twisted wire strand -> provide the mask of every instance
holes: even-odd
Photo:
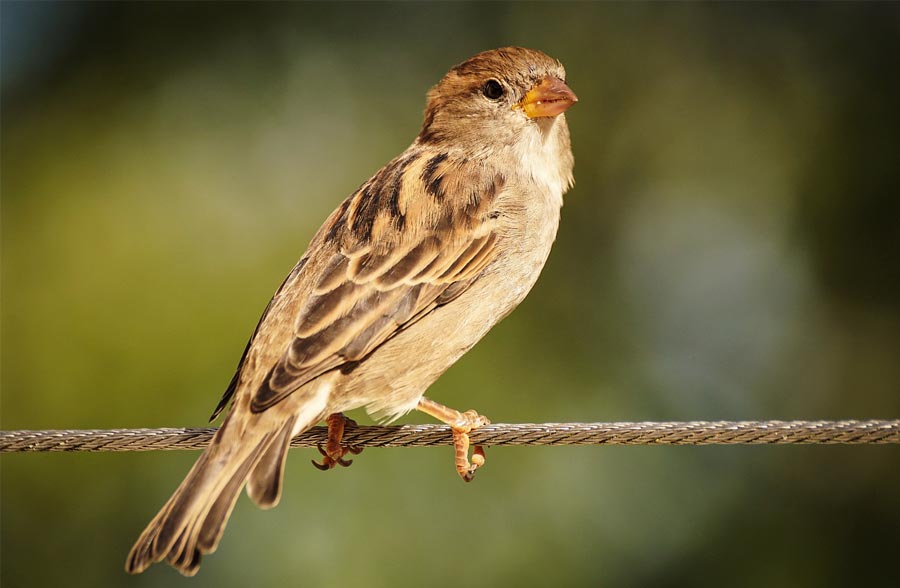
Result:
[[[504,445],[672,445],[761,444],[900,444],[900,420],[842,420],[838,421],[722,421],[508,424],[487,425],[470,433],[471,443],[491,446]],[[203,449],[215,433],[216,428],[159,428],[143,429],[0,431],[0,453],[25,452],[108,452]],[[395,447],[452,445],[451,429],[444,425],[403,425],[399,426],[356,426],[345,429],[343,440],[344,444],[362,447]],[[327,442],[327,427],[315,427],[293,438],[291,447],[313,447]]]

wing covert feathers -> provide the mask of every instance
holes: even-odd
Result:
[[[479,177],[468,161],[414,147],[384,167],[337,209],[311,244],[308,265],[295,283],[286,284],[281,294],[286,297],[298,292],[292,337],[252,397],[251,410],[258,412],[266,410],[325,372],[362,359],[410,323],[462,293],[495,257],[497,215],[490,214],[496,196],[505,183],[503,177]]]

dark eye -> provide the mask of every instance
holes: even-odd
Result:
[[[482,91],[483,95],[489,99],[496,100],[502,97],[504,93],[504,88],[497,80],[491,79],[484,84]]]

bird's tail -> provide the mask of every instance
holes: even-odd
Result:
[[[154,563],[165,560],[186,576],[193,576],[198,571],[202,555],[215,551],[241,489],[247,484],[250,497],[262,508],[274,507],[280,498],[285,459],[297,418],[289,417],[274,423],[260,415],[253,415],[250,420],[255,422],[252,426],[243,419],[234,419],[234,410],[225,421],[183,482],[143,532],[129,553],[125,566],[127,573],[140,573]],[[315,423],[317,419],[298,428],[303,430]]]

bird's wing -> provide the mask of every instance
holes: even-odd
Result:
[[[481,175],[443,153],[411,150],[384,167],[336,210],[314,239],[307,254],[308,263],[300,262],[276,295],[290,301],[296,317],[290,339],[251,398],[252,411],[264,411],[323,373],[357,363],[386,341],[439,306],[448,303],[467,289],[495,256],[498,220],[491,207],[504,182],[503,177]],[[267,318],[265,314],[256,333],[261,334],[266,328]],[[252,340],[246,355],[254,350]]]

